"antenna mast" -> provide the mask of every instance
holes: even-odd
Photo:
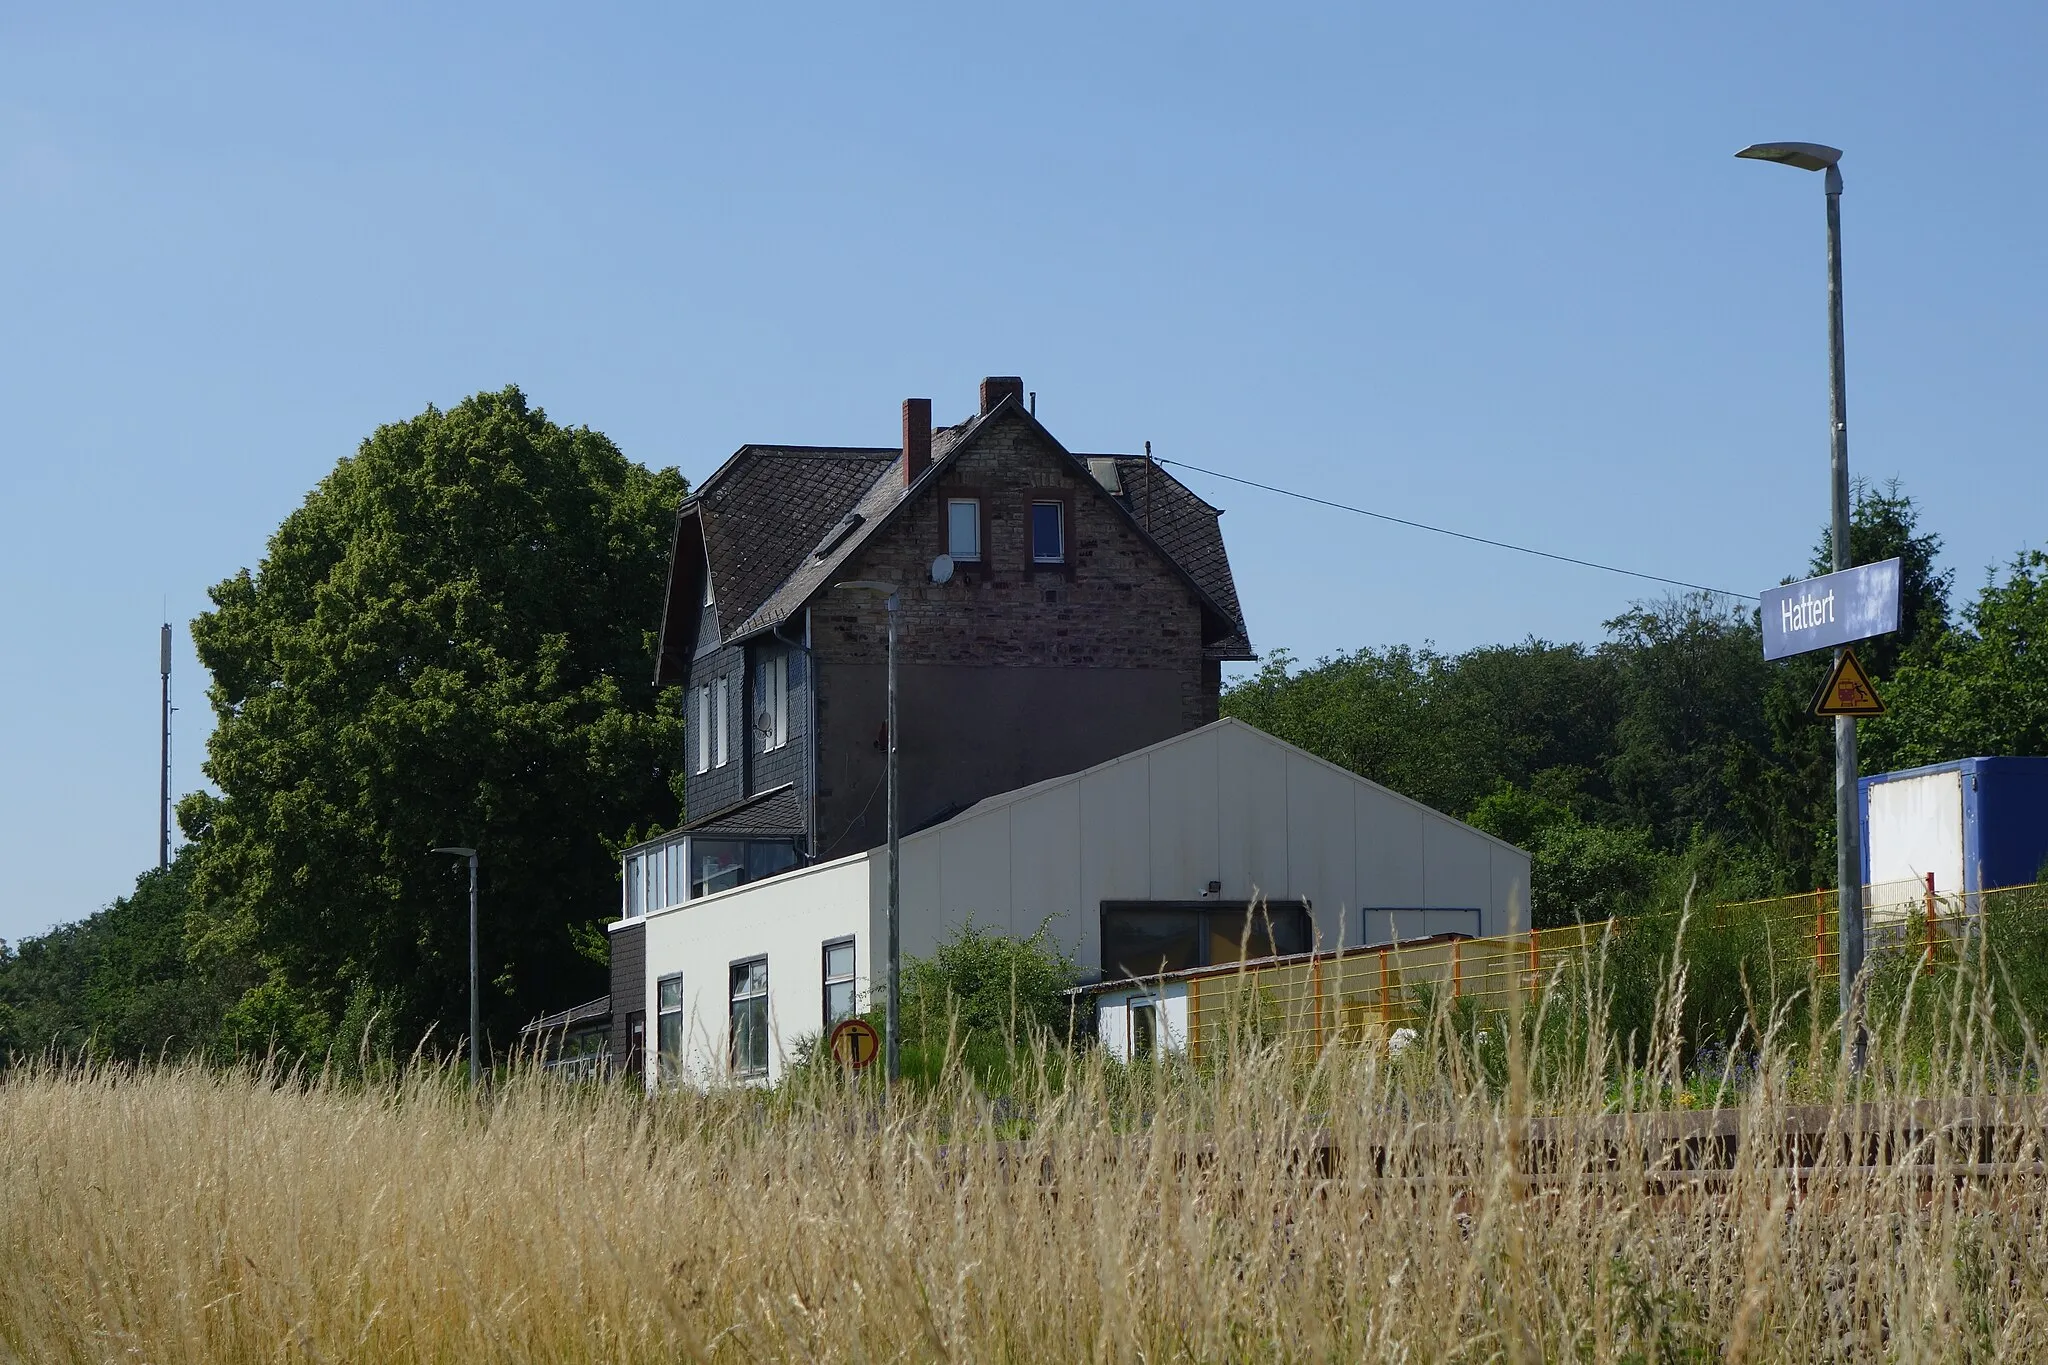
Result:
[[[170,860],[171,708],[170,681],[171,671],[172,629],[167,621],[161,626],[160,643],[160,668],[162,691],[159,870],[167,869]]]

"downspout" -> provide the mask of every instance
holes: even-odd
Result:
[[[801,644],[782,635],[780,623],[770,629],[771,636],[789,647],[800,651],[805,660],[806,725],[804,759],[806,795],[806,862],[815,862],[817,857],[817,791],[816,774],[817,744],[815,731],[817,710],[817,678],[811,643],[811,612],[808,605],[805,609],[804,637]]]

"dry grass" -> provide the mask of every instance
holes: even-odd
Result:
[[[431,1068],[368,1088],[192,1068],[19,1070],[0,1083],[0,1357],[31,1361],[1258,1360],[2048,1359],[2048,1268],[2035,1065],[2000,1055],[1962,1009],[1919,1071],[1916,1094],[2005,1094],[2029,1111],[1987,1168],[1958,1173],[1948,1163],[1984,1158],[1921,1134],[1861,1165],[1834,1148],[1810,1171],[1786,1170],[1767,1141],[1744,1141],[1716,1181],[1664,1184],[1644,1178],[1655,1149],[1601,1143],[1592,1123],[1563,1123],[1548,1150],[1527,1146],[1533,1116],[1610,1112],[1619,1093],[1659,1093],[1657,1068],[1624,1076],[1597,1031],[1561,1053],[1522,1047],[1535,1024],[1460,1037],[1445,1017],[1402,1059],[1336,1048],[1315,1059],[1248,1046],[1215,1071],[1125,1073],[1090,1059],[997,1105],[961,1077],[893,1108],[828,1078],[760,1094],[636,1098],[520,1074],[480,1101]],[[1837,1071],[1801,1070],[1775,1041],[1758,1052],[1739,1118],[1746,1134],[1769,1135],[1806,1088],[1900,1112],[1909,1097],[1880,1039],[1864,1090]],[[1341,1158],[1326,1171],[1311,1156],[1325,1141]]]

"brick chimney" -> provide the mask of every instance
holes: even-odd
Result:
[[[983,378],[980,387],[980,413],[985,416],[1006,397],[1014,397],[1021,406],[1025,398],[1022,377],[1010,376],[992,376]]]
[[[902,406],[902,468],[905,487],[912,485],[931,465],[932,426],[932,404],[930,398],[906,398]]]

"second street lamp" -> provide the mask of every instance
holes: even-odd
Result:
[[[1847,450],[1840,200],[1843,184],[1838,165],[1842,151],[1822,144],[1789,142],[1752,145],[1735,154],[1740,158],[1769,161],[1808,171],[1823,171],[1826,209],[1829,328],[1832,570],[1852,568],[1850,483]],[[1864,1034],[1854,1014],[1865,951],[1862,905],[1862,867],[1856,719],[1850,715],[1836,717],[1836,783],[1838,918],[1838,999],[1856,1069],[1861,1070]],[[1837,664],[1847,648],[1836,649]]]
[[[897,707],[897,628],[900,594],[898,585],[876,580],[848,580],[835,584],[835,588],[873,592],[885,595],[887,618],[887,657],[886,754],[888,870],[887,938],[887,986],[884,1045],[886,1080],[893,1086],[900,1078],[900,846]]]
[[[457,846],[432,848],[431,853],[467,858],[469,881],[469,1077],[473,1088],[477,1083],[480,1075],[480,1048],[478,980],[478,857],[476,848]]]

